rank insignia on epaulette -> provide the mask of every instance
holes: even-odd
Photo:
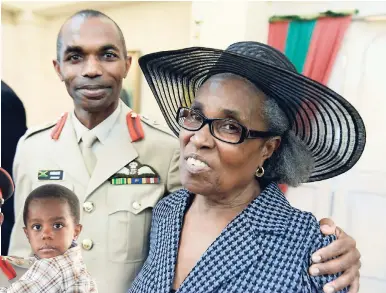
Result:
[[[63,180],[64,175],[64,171],[62,170],[39,170],[38,173],[38,180]]]
[[[140,184],[159,184],[161,180],[160,181],[160,177],[154,169],[148,165],[142,164],[136,161],[132,161],[127,165],[120,170],[110,178],[111,184],[116,185]]]

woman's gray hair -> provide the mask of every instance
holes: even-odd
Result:
[[[295,187],[308,180],[314,167],[314,160],[310,152],[302,141],[295,134],[290,128],[288,120],[284,112],[280,108],[274,99],[267,96],[261,113],[268,124],[269,130],[274,132],[283,133],[280,146],[273,154],[270,158],[265,161],[264,166],[265,171],[264,178],[267,180],[272,180],[281,183],[287,184]]]

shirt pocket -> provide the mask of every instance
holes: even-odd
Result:
[[[149,237],[151,223],[152,209],[164,194],[164,186],[159,184],[145,184],[141,185],[111,185],[108,187],[107,204],[108,210],[107,251],[109,260],[113,262],[126,263],[143,261],[146,257],[148,253]]]

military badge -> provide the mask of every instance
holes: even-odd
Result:
[[[38,180],[63,180],[64,175],[64,171],[62,170],[39,170],[38,173]]]
[[[148,165],[144,165],[136,161],[132,161],[127,165],[120,170],[110,178],[111,184],[116,185],[140,184],[156,184],[160,183],[160,177],[154,169]]]

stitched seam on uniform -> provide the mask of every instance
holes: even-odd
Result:
[[[169,176],[170,170],[172,163],[173,160],[176,154],[177,151],[178,153],[178,149],[175,149],[169,161],[169,163],[168,170],[165,182],[165,187],[167,188]],[[165,193],[169,191],[167,189]]]

